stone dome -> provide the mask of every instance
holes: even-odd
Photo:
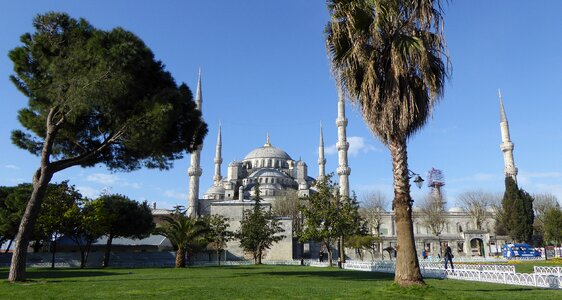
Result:
[[[291,157],[284,151],[280,149],[266,144],[262,147],[257,148],[248,153],[244,159],[245,160],[250,160],[260,158],[260,159],[265,158],[273,158],[287,160],[291,160]]]

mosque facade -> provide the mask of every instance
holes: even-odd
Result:
[[[200,197],[199,192],[199,178],[202,174],[200,163],[200,155],[204,145],[191,154],[191,164],[188,170],[190,181],[187,213],[193,217],[217,214],[228,217],[231,231],[238,230],[245,211],[253,207],[254,186],[259,183],[262,203],[266,209],[271,209],[274,201],[282,199],[290,192],[304,198],[314,192],[314,182],[325,175],[325,162],[322,126],[320,130],[318,166],[318,178],[309,177],[308,166],[303,160],[295,160],[286,152],[272,144],[268,133],[264,145],[251,150],[241,161],[233,161],[228,164],[226,176],[222,176],[222,144],[221,127],[219,127],[215,149],[213,183]],[[481,228],[477,229],[471,216],[456,206],[445,211],[447,220],[442,232],[436,237],[423,223],[420,208],[414,207],[414,232],[417,250],[420,255],[424,248],[429,255],[439,256],[439,249],[446,244],[452,248],[456,256],[486,256],[499,252],[507,238],[494,235],[495,225],[492,212]],[[296,238],[292,234],[292,220],[288,218],[280,218],[281,225],[285,230],[283,239],[264,254],[266,260],[278,260],[293,259],[301,257],[317,258],[318,250],[312,245],[298,245]],[[345,114],[345,105],[342,93],[338,88],[338,115],[336,119],[338,130],[338,141],[336,145],[338,152],[338,166],[336,172],[339,177],[340,195],[349,196],[349,177],[351,173],[347,160],[349,145],[346,138],[347,120]],[[382,212],[379,232],[372,232],[382,237],[377,249],[379,256],[392,257],[392,251],[396,246],[396,229],[393,212]],[[500,94],[500,125],[502,140],[501,149],[504,154],[505,175],[516,178],[517,172],[513,158],[513,144],[510,140],[507,119]],[[230,241],[227,246],[225,259],[240,259],[247,256],[239,246],[238,241]],[[202,102],[201,76],[200,72],[197,87],[196,98],[197,108],[201,110]],[[351,249],[345,252],[348,257],[357,258],[356,253]]]

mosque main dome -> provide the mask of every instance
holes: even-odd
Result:
[[[244,159],[245,160],[259,159],[266,158],[272,158],[286,160],[292,160],[292,158],[284,151],[278,148],[272,146],[269,141],[269,135],[266,142],[263,147],[260,147],[255,149],[248,153]]]

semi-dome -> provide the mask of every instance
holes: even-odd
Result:
[[[247,177],[249,178],[268,177],[273,177],[290,178],[289,176],[275,169],[266,168],[264,169],[260,169],[254,172]]]
[[[215,194],[224,195],[225,191],[225,188],[223,186],[219,185],[220,186],[214,185],[207,190],[205,194]]]

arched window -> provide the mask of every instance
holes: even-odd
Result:
[[[457,223],[457,229],[458,233],[462,233],[463,232],[462,225],[459,223]]]
[[[416,234],[420,234],[420,228],[419,223],[417,223],[415,224],[416,230]]]

